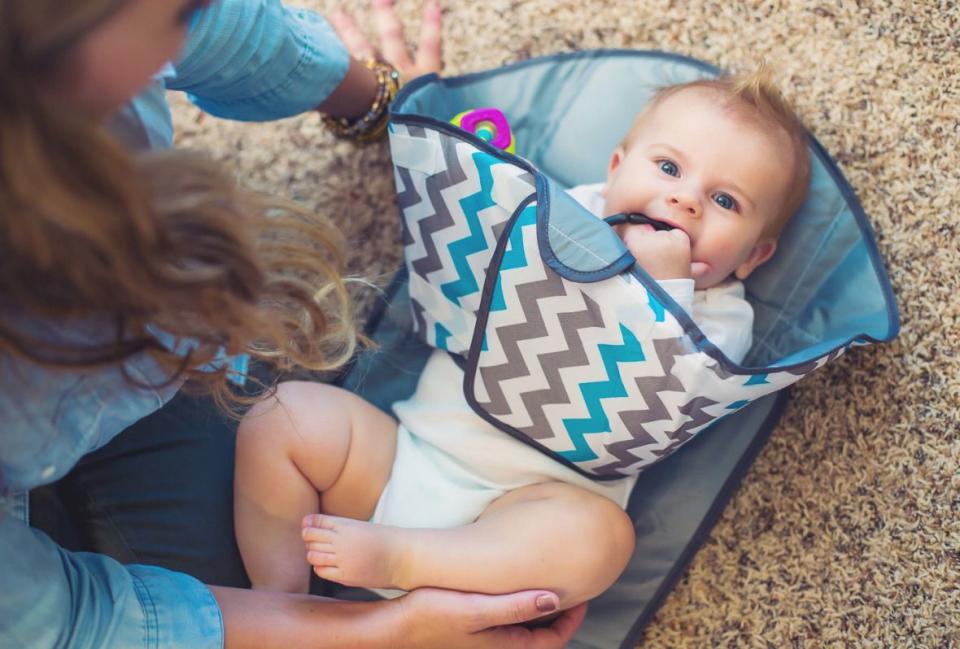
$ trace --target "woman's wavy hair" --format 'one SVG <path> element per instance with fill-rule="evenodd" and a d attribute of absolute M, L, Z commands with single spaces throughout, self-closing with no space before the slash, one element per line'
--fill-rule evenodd
<path fill-rule="evenodd" d="M 98 122 L 69 111 L 44 88 L 73 46 L 127 0 L 0 0 L 0 313 L 0 355 L 13 356 L 48 366 L 80 370 L 122 364 L 135 355 L 147 353 L 163 367 L 171 382 L 183 378 L 212 392 L 222 405 L 236 405 L 241 398 L 228 387 L 228 370 L 198 371 L 222 351 L 270 361 L 280 372 L 297 366 L 313 370 L 331 370 L 343 364 L 354 352 L 358 337 L 342 272 L 342 240 L 335 226 L 292 203 L 244 191 L 220 165 L 197 152 L 173 151 L 132 154 Z M 37 335 L 28 323 L 34 318 L 60 323 L 102 321 L 103 338 L 95 342 L 66 342 Z M 150 333 L 161 329 L 190 353 L 177 352 Z"/>

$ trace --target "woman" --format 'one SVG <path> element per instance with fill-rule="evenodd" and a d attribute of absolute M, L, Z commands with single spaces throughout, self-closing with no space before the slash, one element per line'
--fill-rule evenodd
<path fill-rule="evenodd" d="M 537 591 L 498 597 L 423 590 L 390 602 L 358 603 L 206 585 L 186 574 L 147 565 L 125 565 L 103 554 L 70 552 L 27 524 L 26 491 L 62 478 L 84 455 L 103 446 L 134 422 L 164 423 L 160 409 L 186 380 L 206 388 L 224 403 L 235 399 L 228 384 L 244 375 L 248 358 L 270 361 L 281 370 L 298 365 L 315 369 L 335 367 L 353 352 L 355 334 L 339 264 L 340 247 L 335 229 L 291 205 L 242 192 L 218 166 L 197 155 L 167 151 L 172 133 L 162 88 L 186 89 L 205 110 L 236 119 L 275 119 L 317 107 L 330 116 L 329 126 L 342 135 L 363 139 L 382 131 L 386 105 L 398 86 L 392 67 L 352 60 L 324 21 L 310 12 L 287 10 L 276 0 L 0 0 L 0 409 L 5 419 L 0 451 L 0 645 L 40 647 L 420 647 L 561 647 L 577 628 L 584 610 L 569 612 L 546 628 L 495 627 L 531 619 L 556 608 L 556 594 Z M 374 0 L 385 55 L 406 77 L 439 68 L 439 10 L 427 7 L 418 57 L 410 62 L 389 0 Z M 358 54 L 374 54 L 348 16 L 336 18 L 343 40 Z M 125 459 L 101 452 L 96 461 L 123 468 Z M 165 476 L 148 472 L 136 476 L 142 483 L 162 482 Z M 127 509 L 149 513 L 134 498 Z M 155 150 L 132 155 L 125 146 Z M 149 542 L 151 519 L 142 521 Z"/>

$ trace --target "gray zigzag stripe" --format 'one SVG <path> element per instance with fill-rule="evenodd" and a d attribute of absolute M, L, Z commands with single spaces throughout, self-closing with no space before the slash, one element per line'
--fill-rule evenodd
<path fill-rule="evenodd" d="M 529 376 L 530 373 L 519 350 L 520 343 L 525 340 L 542 338 L 547 335 L 547 328 L 537 301 L 544 298 L 565 295 L 565 289 L 559 276 L 547 269 L 546 277 L 542 280 L 531 282 L 517 286 L 517 299 L 516 306 L 521 309 L 524 317 L 523 322 L 496 328 L 496 333 L 504 355 L 508 360 L 503 364 L 479 368 L 490 399 L 485 407 L 492 415 L 506 415 L 512 412 L 500 386 L 502 382 L 513 378 Z M 530 431 L 531 438 L 540 439 L 551 436 L 549 425 L 539 430 Z"/>
<path fill-rule="evenodd" d="M 690 417 L 681 426 L 668 434 L 677 443 L 660 457 L 666 456 L 691 439 L 696 433 L 689 432 L 714 420 L 714 416 L 704 411 L 703 409 L 717 404 L 717 402 L 705 397 L 695 397 L 679 408 L 679 412 Z"/>
<path fill-rule="evenodd" d="M 657 460 L 645 465 L 646 469 L 669 456 L 695 435 L 692 431 L 714 420 L 714 416 L 703 410 L 718 403 L 706 397 L 695 397 L 678 408 L 681 414 L 687 415 L 688 419 L 676 429 L 667 433 L 668 438 L 673 442 L 668 448 L 662 450 Z M 625 473 L 624 469 L 636 463 L 637 457 L 625 452 L 627 443 L 633 448 L 640 448 L 639 436 L 635 440 L 617 443 L 619 452 L 613 453 L 620 461 L 607 464 L 592 470 L 598 475 L 621 475 Z M 613 445 L 609 445 L 606 450 L 610 450 Z M 659 445 L 658 441 L 652 442 Z"/>
<path fill-rule="evenodd" d="M 455 221 L 448 209 L 441 193 L 445 189 L 464 182 L 467 178 L 457 158 L 455 143 L 449 138 L 442 138 L 441 142 L 447 169 L 429 177 L 426 181 L 427 194 L 435 213 L 419 221 L 418 226 L 425 250 L 424 256 L 410 262 L 411 268 L 424 279 L 431 273 L 444 267 L 432 235 L 437 231 L 453 226 Z"/>
<path fill-rule="evenodd" d="M 538 360 L 548 384 L 547 388 L 526 393 L 520 396 L 533 420 L 531 427 L 523 431 L 532 437 L 537 430 L 551 431 L 552 427 L 544 411 L 545 405 L 571 402 L 560 373 L 563 368 L 588 366 L 590 361 L 578 333 L 581 329 L 602 326 L 603 320 L 600 310 L 596 302 L 584 294 L 583 298 L 587 308 L 581 311 L 559 314 L 558 319 L 565 341 L 566 349 L 539 355 Z"/>
<path fill-rule="evenodd" d="M 620 412 L 620 418 L 633 438 L 612 443 L 606 446 L 606 450 L 619 461 L 603 466 L 595 471 L 612 473 L 621 468 L 635 463 L 637 459 L 629 450 L 651 443 L 657 443 L 657 440 L 648 434 L 645 427 L 648 423 L 672 419 L 668 409 L 659 396 L 659 392 L 682 392 L 685 388 L 678 379 L 670 373 L 678 356 L 696 353 L 686 344 L 686 339 L 682 337 L 676 338 L 660 339 L 653 340 L 654 353 L 659 360 L 664 373 L 660 376 L 644 377 L 636 377 L 635 383 L 647 409 Z"/>
<path fill-rule="evenodd" d="M 419 203 L 423 199 L 416 190 L 409 169 L 398 166 L 395 166 L 398 176 L 403 187 L 403 191 L 398 191 L 397 198 L 397 203 L 401 212 Z M 413 244 L 414 240 L 409 229 L 408 219 L 401 217 L 402 239 L 402 245 L 407 246 Z"/>

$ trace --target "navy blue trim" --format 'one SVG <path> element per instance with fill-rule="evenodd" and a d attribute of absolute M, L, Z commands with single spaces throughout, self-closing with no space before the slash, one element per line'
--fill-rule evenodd
<path fill-rule="evenodd" d="M 626 477 L 621 475 L 599 476 L 585 470 L 576 464 L 558 455 L 515 428 L 499 420 L 490 414 L 480 405 L 475 396 L 475 386 L 479 357 L 488 319 L 490 304 L 492 300 L 501 263 L 512 232 L 521 213 L 536 199 L 536 195 L 532 194 L 520 203 L 501 232 L 486 272 L 485 280 L 471 342 L 465 364 L 455 361 L 464 370 L 463 393 L 467 402 L 475 413 L 493 426 L 582 475 L 594 481 L 609 481 L 622 479 Z"/>
<path fill-rule="evenodd" d="M 537 237 L 540 256 L 545 263 L 559 275 L 571 281 L 582 283 L 590 283 L 608 279 L 623 272 L 635 264 L 635 260 L 624 245 L 624 252 L 604 267 L 588 271 L 584 271 L 572 268 L 559 260 L 551 243 L 549 233 L 550 216 L 549 187 L 550 182 L 548 178 L 538 172 L 537 181 L 538 202 L 537 211 Z M 539 201 L 542 192 L 543 202 Z M 591 214 L 588 218 L 597 218 Z"/>
<path fill-rule="evenodd" d="M 690 562 L 704 543 L 752 464 L 769 439 L 784 411 L 789 400 L 790 388 L 785 388 L 776 393 L 776 402 L 758 429 L 749 445 L 724 482 L 694 533 L 649 601 L 644 608 L 620 645 L 618 649 L 633 649 L 637 644 L 644 630 L 666 598 L 682 577 Z"/>
<path fill-rule="evenodd" d="M 603 218 L 602 220 L 612 226 L 628 223 L 632 225 L 649 225 L 656 231 L 669 231 L 675 229 L 675 227 L 666 223 L 655 220 L 642 213 L 636 212 L 630 213 L 620 213 Z"/>

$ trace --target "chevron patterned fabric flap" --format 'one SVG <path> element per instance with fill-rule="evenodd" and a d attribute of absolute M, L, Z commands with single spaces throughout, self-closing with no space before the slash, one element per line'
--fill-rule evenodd
<path fill-rule="evenodd" d="M 839 171 L 814 140 L 813 194 L 782 240 L 773 275 L 761 273 L 746 289 L 757 313 L 757 343 L 743 366 L 732 362 L 704 336 L 691 319 L 632 259 L 612 230 L 569 198 L 543 168 L 582 164 L 579 156 L 568 161 L 528 159 L 505 153 L 446 122 L 455 113 L 497 99 L 516 127 L 519 154 L 536 156 L 547 149 L 536 138 L 559 139 L 573 133 L 594 158 L 598 152 L 567 119 L 598 103 L 579 87 L 593 79 L 652 69 L 651 81 L 664 79 L 655 59 L 641 54 L 593 52 L 540 59 L 495 71 L 453 79 L 422 78 L 406 86 L 394 105 L 390 128 L 414 326 L 423 341 L 466 358 L 464 392 L 474 410 L 493 424 L 594 479 L 612 479 L 636 473 L 670 455 L 700 431 L 763 396 L 787 386 L 855 345 L 895 337 L 900 322 L 865 216 Z M 665 69 L 688 77 L 710 73 L 702 64 L 663 54 Z M 536 87 L 553 101 L 542 111 L 527 90 Z M 639 107 L 635 101 L 621 111 L 623 128 Z M 593 179 L 568 172 L 563 177 L 580 181 Z M 532 132 L 526 116 L 544 131 Z M 544 129 L 544 114 L 556 121 Z M 603 97 L 607 112 L 612 98 Z"/>

